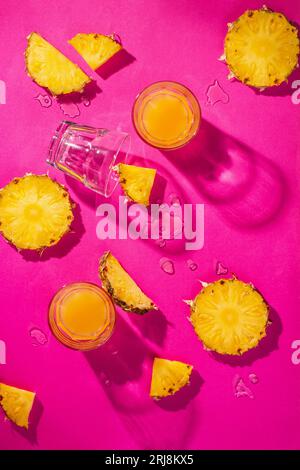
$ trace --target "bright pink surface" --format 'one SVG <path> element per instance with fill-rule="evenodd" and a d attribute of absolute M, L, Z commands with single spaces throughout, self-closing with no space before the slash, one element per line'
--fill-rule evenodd
<path fill-rule="evenodd" d="M 221 55 L 227 22 L 234 20 L 246 8 L 261 7 L 261 1 L 215 0 L 99 1 L 95 0 L 29 1 L 13 1 L 1 4 L 1 78 L 7 85 L 7 105 L 0 105 L 1 127 L 1 161 L 0 186 L 27 172 L 46 173 L 45 158 L 50 137 L 60 120 L 66 117 L 54 99 L 49 107 L 42 107 L 35 97 L 47 94 L 26 76 L 23 57 L 27 34 L 37 30 L 97 79 L 99 89 L 89 106 L 64 103 L 62 107 L 79 122 L 129 131 L 133 135 L 132 153 L 156 167 L 167 182 L 165 201 L 171 192 L 176 192 L 182 202 L 205 203 L 205 245 L 201 251 L 186 252 L 180 243 L 170 242 L 162 249 L 152 241 L 99 241 L 96 236 L 96 206 L 103 200 L 52 169 L 49 173 L 68 186 L 82 213 L 75 224 L 75 233 L 40 258 L 20 254 L 1 239 L 0 288 L 0 338 L 7 344 L 7 365 L 0 365 L 0 379 L 9 384 L 36 391 L 38 400 L 31 418 L 32 426 L 28 433 L 19 430 L 0 416 L 0 449 L 134 449 L 147 448 L 254 449 L 299 448 L 300 427 L 299 367 L 291 363 L 291 342 L 300 337 L 299 295 L 299 200 L 296 159 L 299 130 L 299 108 L 291 102 L 291 81 L 273 93 L 258 94 L 240 83 L 227 81 L 227 67 L 216 59 Z M 119 311 L 116 331 L 108 346 L 86 355 L 64 348 L 50 334 L 47 324 L 47 305 L 58 288 L 69 282 L 84 280 L 98 283 L 97 270 L 99 256 L 110 248 L 159 306 L 161 311 L 140 317 Z M 270 303 L 272 324 L 267 337 L 256 350 L 234 361 L 214 356 L 203 349 L 187 320 L 188 308 L 181 300 L 194 297 L 199 289 L 198 279 L 214 281 L 216 261 L 221 262 L 245 281 L 252 281 Z M 204 121 L 198 141 L 180 152 L 164 154 L 146 145 L 135 135 L 131 122 L 131 106 L 138 91 L 151 82 L 165 79 L 181 81 L 195 93 L 202 107 Z M 103 70 L 109 77 L 105 79 L 90 70 L 66 41 L 77 32 L 119 33 L 126 49 L 136 60 L 130 62 L 124 55 Z M 155 354 L 192 363 L 195 369 L 190 387 L 171 399 L 155 403 L 148 396 L 152 358 Z M 280 10 L 293 20 L 300 22 L 299 2 L 272 0 L 268 6 Z M 206 90 L 217 80 L 229 97 L 215 104 L 207 104 Z M 232 383 L 237 373 L 253 391 L 254 398 L 235 398 Z M 50 342 L 44 346 L 33 346 L 28 330 L 37 326 L 47 333 Z M 159 259 L 164 256 L 174 260 L 175 275 L 169 275 L 160 270 Z M 248 373 L 258 374 L 259 384 L 250 384 Z M 199 264 L 195 272 L 186 265 L 188 258 Z M 200 139 L 202 148 L 200 157 L 195 148 Z"/>

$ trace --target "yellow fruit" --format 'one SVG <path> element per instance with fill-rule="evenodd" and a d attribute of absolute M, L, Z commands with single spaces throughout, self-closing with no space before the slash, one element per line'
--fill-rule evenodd
<path fill-rule="evenodd" d="M 119 181 L 122 188 L 127 197 L 138 204 L 149 205 L 149 200 L 151 192 L 154 182 L 156 174 L 156 170 L 154 169 L 141 167 L 120 163 L 116 168 L 118 172 L 119 176 Z"/>
<path fill-rule="evenodd" d="M 179 390 L 189 383 L 190 376 L 193 368 L 193 366 L 187 364 L 182 362 L 163 359 L 159 358 L 155 358 L 153 363 L 152 378 L 151 385 L 150 396 L 154 398 L 160 398 L 175 394 Z"/>
<path fill-rule="evenodd" d="M 46 175 L 36 175 L 28 174 L 21 178 L 15 178 L 3 188 L 0 191 L 0 233 L 18 249 L 41 250 L 46 247 L 56 244 L 69 230 L 73 219 L 72 206 L 67 190 L 61 185 L 51 179 Z"/>
<path fill-rule="evenodd" d="M 123 310 L 141 314 L 143 314 L 149 311 L 157 308 L 151 299 L 147 297 L 125 270 L 114 256 L 109 252 L 105 252 L 100 261 L 99 273 L 103 286 L 112 297 L 116 304 L 120 306 Z"/>
<path fill-rule="evenodd" d="M 28 421 L 35 397 L 35 393 L 17 388 L 0 383 L 0 404 L 8 418 L 17 425 L 24 428 L 28 429 Z"/>
<path fill-rule="evenodd" d="M 255 87 L 262 88 L 279 85 L 286 80 L 298 64 L 299 46 L 298 30 L 296 26 L 292 25 L 282 13 L 273 12 L 265 7 L 259 10 L 248 10 L 233 23 L 229 25 L 229 29 L 225 39 L 225 58 L 232 75 L 244 83 Z"/>
<path fill-rule="evenodd" d="M 196 333 L 204 345 L 206 349 L 213 350 L 221 354 L 240 355 L 250 349 L 255 347 L 266 334 L 266 329 L 268 322 L 268 318 L 269 308 L 265 301 L 258 291 L 250 284 L 245 283 L 235 278 L 230 279 L 222 279 L 209 284 L 204 287 L 197 296 L 194 301 L 190 301 L 191 309 L 191 315 L 190 319 Z"/>
<path fill-rule="evenodd" d="M 48 89 L 54 95 L 59 95 L 82 91 L 87 83 L 89 83 L 91 80 L 77 65 L 72 62 L 53 46 L 37 33 L 31 33 L 28 37 L 28 44 L 25 54 L 26 68 L 29 75 L 37 84 Z"/>
<path fill-rule="evenodd" d="M 116 41 L 110 37 L 100 34 L 89 34 L 79 33 L 68 41 L 76 50 L 93 70 L 97 69 L 106 62 L 123 47 Z"/>

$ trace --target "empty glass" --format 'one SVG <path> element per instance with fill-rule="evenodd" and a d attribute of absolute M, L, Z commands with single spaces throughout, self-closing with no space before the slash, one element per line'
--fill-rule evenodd
<path fill-rule="evenodd" d="M 111 131 L 106 129 L 87 126 L 67 121 L 63 121 L 57 129 L 52 139 L 47 159 L 47 163 L 69 175 L 79 180 L 87 187 L 106 197 L 111 196 L 118 183 L 118 174 L 114 170 L 114 166 L 121 162 L 126 163 L 130 145 L 130 137 L 127 133 L 119 131 Z"/>

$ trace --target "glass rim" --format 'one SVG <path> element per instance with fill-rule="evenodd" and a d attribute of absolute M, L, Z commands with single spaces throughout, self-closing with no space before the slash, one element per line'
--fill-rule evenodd
<path fill-rule="evenodd" d="M 64 285 L 58 289 L 51 299 L 48 305 L 48 321 L 49 327 L 54 337 L 63 345 L 73 350 L 84 351 L 94 350 L 106 343 L 110 338 L 114 331 L 116 320 L 116 312 L 115 305 L 111 297 L 104 288 L 94 283 L 87 281 L 76 281 Z M 110 314 L 109 322 L 105 328 L 99 334 L 95 339 L 74 339 L 66 332 L 59 328 L 56 317 L 56 308 L 52 306 L 55 299 L 63 290 L 75 285 L 87 285 L 100 291 L 109 305 L 109 316 Z M 104 332 L 108 332 L 107 336 L 103 338 Z"/>
<path fill-rule="evenodd" d="M 190 88 L 177 81 L 171 80 L 160 80 L 151 83 L 143 88 L 136 96 L 133 103 L 131 113 L 131 117 L 133 126 L 138 136 L 147 144 L 154 148 L 166 151 L 170 151 L 178 149 L 183 147 L 189 143 L 194 139 L 197 134 L 199 130 L 202 116 L 201 108 L 198 100 L 196 96 L 190 89 Z M 188 92 L 192 97 L 195 101 L 197 107 L 199 111 L 199 118 L 196 129 L 193 133 L 188 139 L 177 145 L 166 147 L 161 146 L 157 144 L 157 145 L 147 140 L 140 132 L 137 127 L 135 119 L 135 112 L 136 106 L 141 95 L 153 86 L 161 84 L 166 84 L 175 85 L 180 87 Z"/>

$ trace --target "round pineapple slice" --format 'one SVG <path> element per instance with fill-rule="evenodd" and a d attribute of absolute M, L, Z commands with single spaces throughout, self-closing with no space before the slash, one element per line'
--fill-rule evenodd
<path fill-rule="evenodd" d="M 37 33 L 31 33 L 28 37 L 28 43 L 25 55 L 26 68 L 29 75 L 37 84 L 48 89 L 54 95 L 68 94 L 74 92 L 81 92 L 84 88 L 91 80 L 77 65 L 72 62 L 46 40 Z"/>
<path fill-rule="evenodd" d="M 225 39 L 225 59 L 232 75 L 242 82 L 253 87 L 262 88 L 279 85 L 286 80 L 298 65 L 299 45 L 298 31 L 297 27 L 292 25 L 282 13 L 273 12 L 265 7 L 259 10 L 248 10 L 233 23 L 229 24 L 229 29 Z"/>
<path fill-rule="evenodd" d="M 35 175 L 29 174 L 21 178 L 15 178 L 8 184 L 0 190 L 0 233 L 18 249 L 41 250 L 46 247 L 56 244 L 69 230 L 73 219 L 72 206 L 67 190 L 61 185 L 51 179 L 46 175 Z"/>
<path fill-rule="evenodd" d="M 257 345 L 262 338 L 265 337 L 269 310 L 268 305 L 258 291 L 251 285 L 234 278 L 230 279 L 222 279 L 206 285 L 191 304 L 191 315 L 190 319 L 196 333 L 207 349 L 215 351 L 221 354 L 240 355 Z"/>

